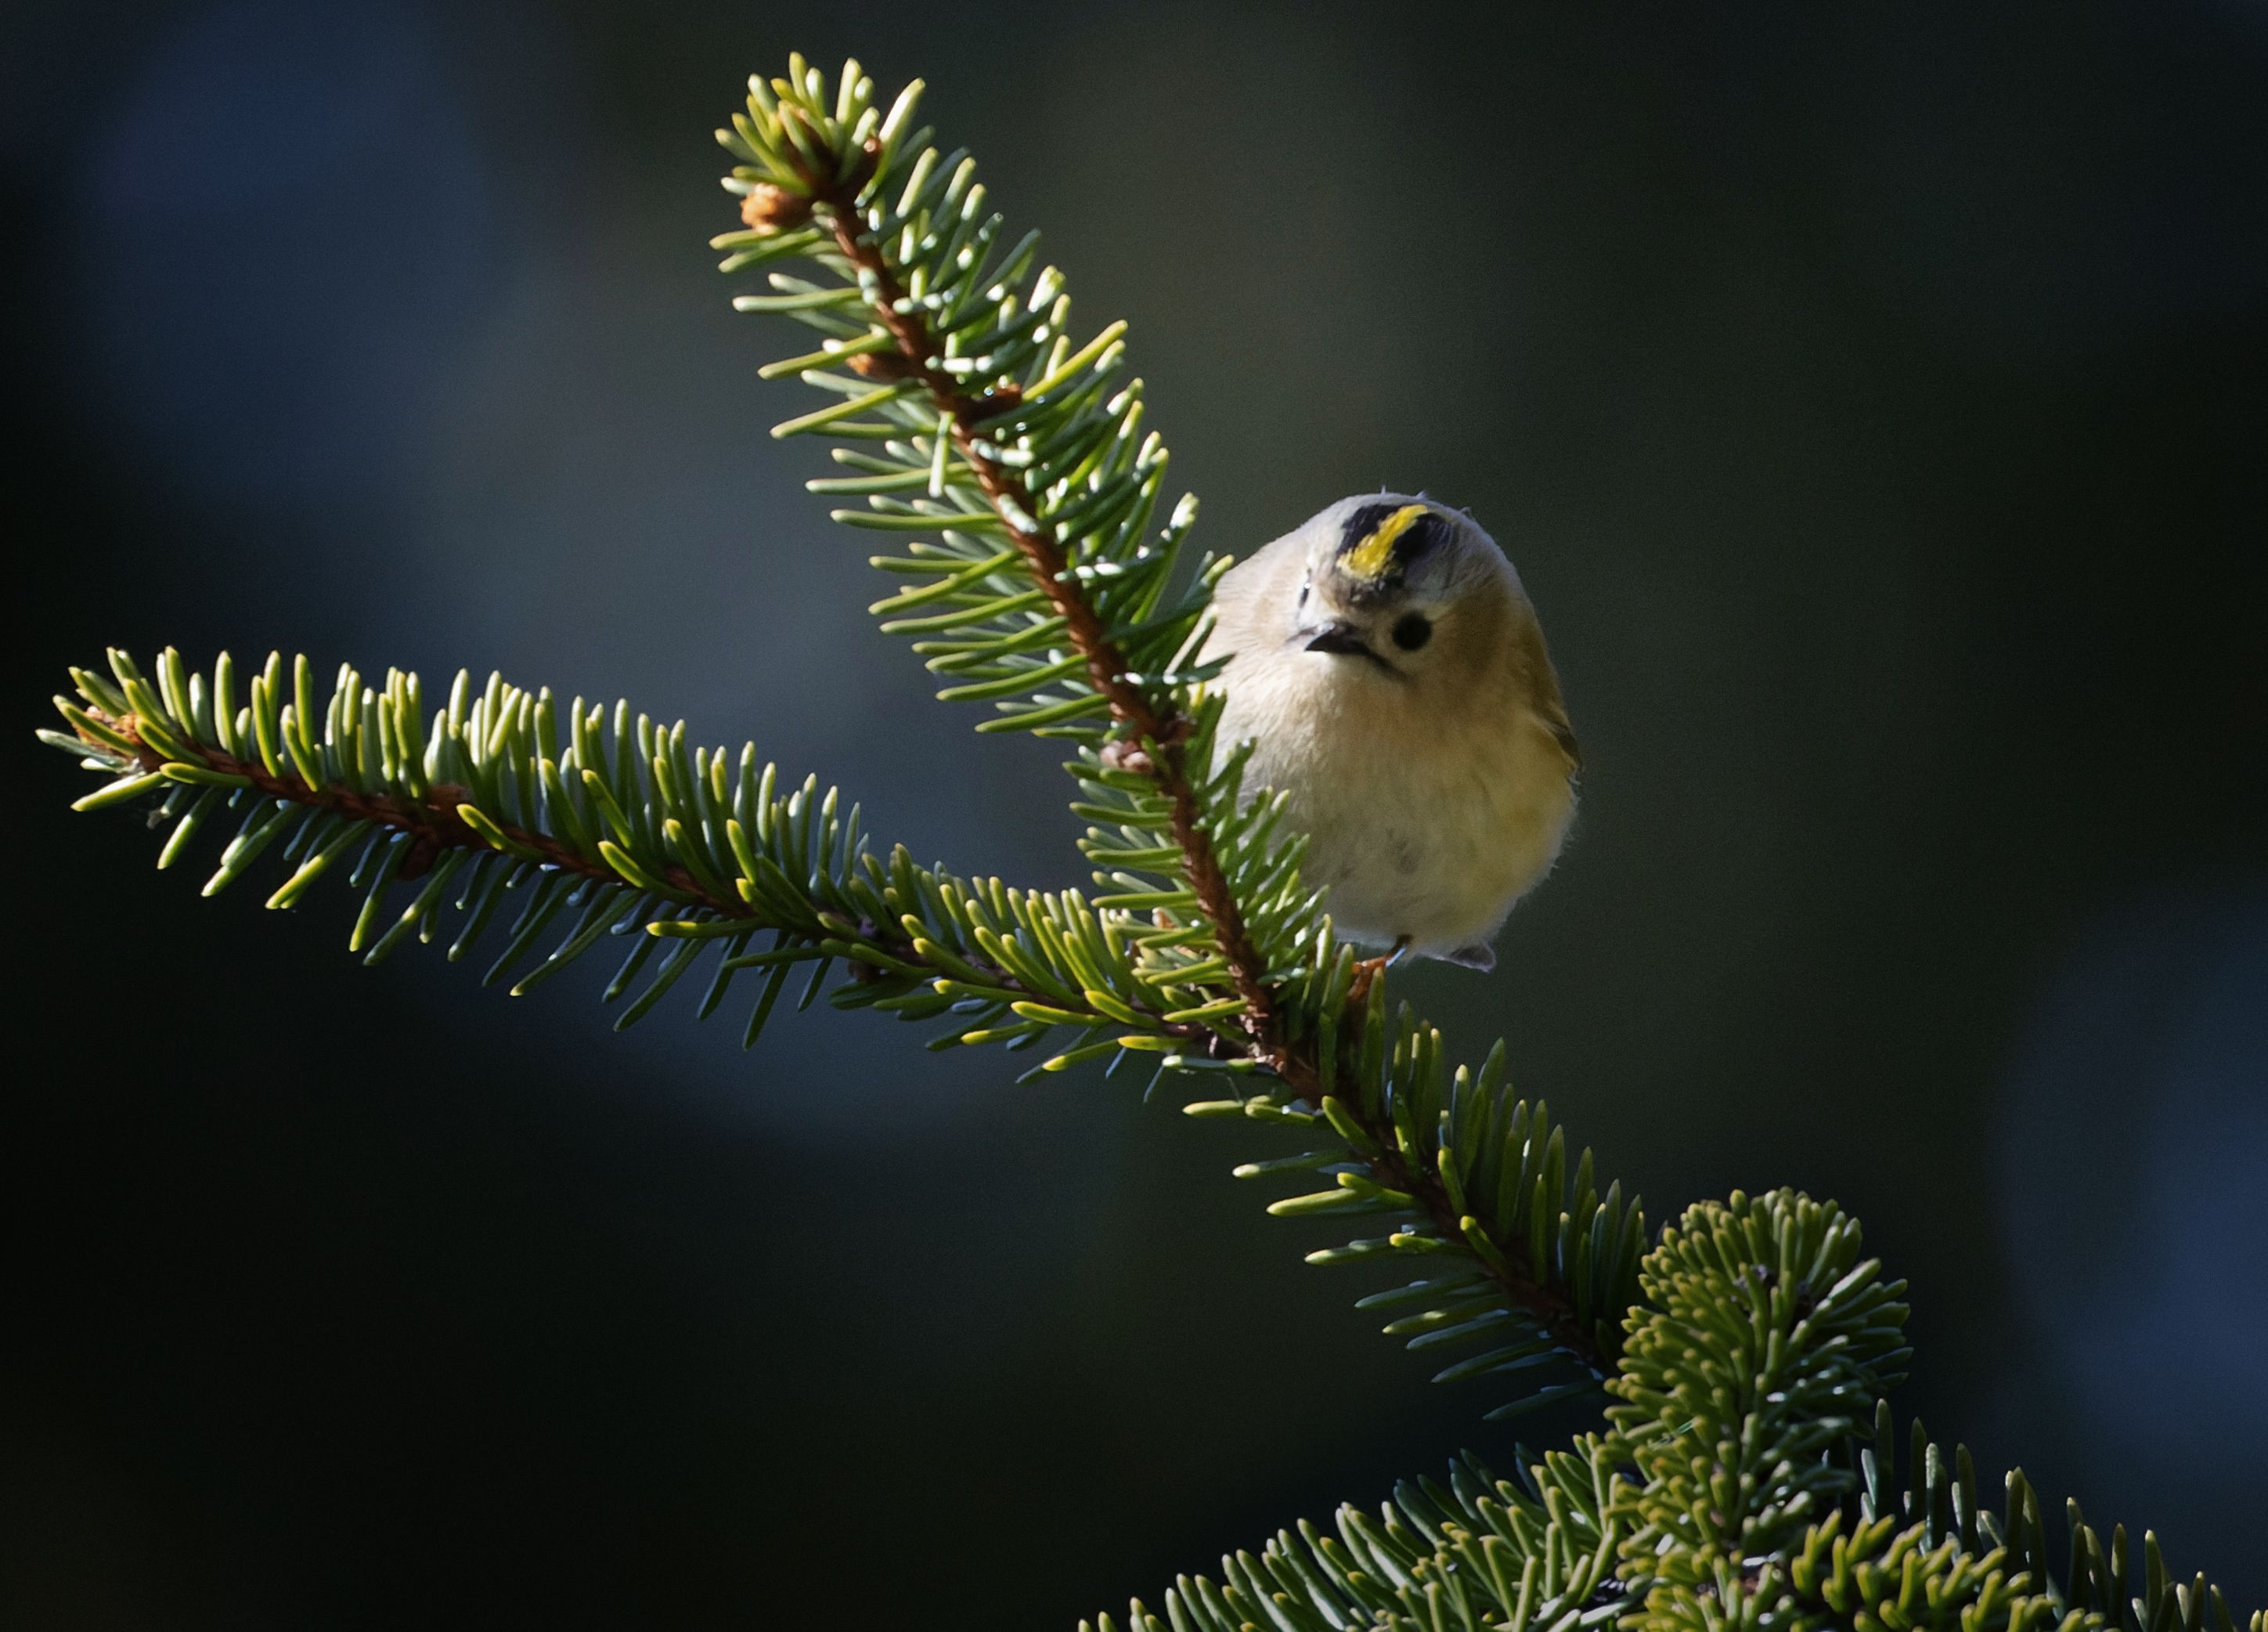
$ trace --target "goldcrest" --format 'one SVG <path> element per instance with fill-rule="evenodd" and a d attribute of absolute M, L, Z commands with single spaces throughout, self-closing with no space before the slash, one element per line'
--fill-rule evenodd
<path fill-rule="evenodd" d="M 1507 557 L 1470 517 L 1417 497 L 1381 494 L 1342 499 L 1228 572 L 1217 586 L 1204 658 L 1228 660 L 1214 684 L 1226 697 L 1221 743 L 1253 742 L 1245 786 L 1287 794 L 1286 822 L 1311 838 L 1302 877 L 1329 890 L 1325 906 L 1341 939 L 1488 970 L 1495 964 L 1490 942 L 1517 903 L 1554 865 L 1574 810 L 1579 752 L 1536 615 Z"/>

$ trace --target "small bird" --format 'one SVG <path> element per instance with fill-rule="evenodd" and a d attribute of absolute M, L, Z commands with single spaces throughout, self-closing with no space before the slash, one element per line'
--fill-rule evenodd
<path fill-rule="evenodd" d="M 1248 738 L 1254 745 L 1245 784 L 1288 794 L 1287 822 L 1311 838 L 1302 877 L 1330 890 L 1326 906 L 1342 939 L 1489 971 L 1495 963 L 1490 942 L 1513 905 L 1556 861 L 1573 812 L 1580 756 L 1536 615 L 1503 550 L 1470 517 L 1417 497 L 1383 493 L 1341 499 L 1226 573 L 1217 587 L 1204 659 L 1228 661 L 1213 685 L 1226 696 L 1221 751 Z"/>

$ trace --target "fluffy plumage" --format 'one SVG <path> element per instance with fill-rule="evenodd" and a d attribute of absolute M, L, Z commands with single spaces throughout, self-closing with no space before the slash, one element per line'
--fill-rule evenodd
<path fill-rule="evenodd" d="M 1517 902 L 1556 860 L 1573 811 L 1578 751 L 1536 616 L 1509 560 L 1470 518 L 1414 497 L 1381 494 L 1345 498 L 1264 548 L 1221 579 L 1204 656 L 1230 660 L 1216 684 L 1226 694 L 1223 742 L 1255 741 L 1248 783 L 1290 794 L 1289 821 L 1312 838 L 1304 877 L 1331 890 L 1327 906 L 1342 937 L 1489 969 L 1494 959 L 1488 943 Z"/>

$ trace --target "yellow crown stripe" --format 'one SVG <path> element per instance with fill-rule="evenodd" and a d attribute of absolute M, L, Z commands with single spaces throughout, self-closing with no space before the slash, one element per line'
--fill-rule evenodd
<path fill-rule="evenodd" d="M 1398 509 L 1344 558 L 1341 570 L 1358 580 L 1373 580 L 1383 575 L 1389 565 L 1394 544 L 1409 528 L 1430 512 L 1425 504 L 1411 504 Z"/>

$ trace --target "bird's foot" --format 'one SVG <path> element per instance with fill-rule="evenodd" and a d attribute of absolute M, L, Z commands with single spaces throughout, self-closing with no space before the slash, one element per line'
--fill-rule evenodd
<path fill-rule="evenodd" d="M 1410 936 L 1399 937 L 1389 952 L 1375 957 L 1356 961 L 1350 986 L 1348 1001 L 1350 1006 L 1359 1007 L 1366 1003 L 1373 983 L 1382 976 L 1386 971 L 1401 962 L 1409 952 L 1411 942 Z"/>

